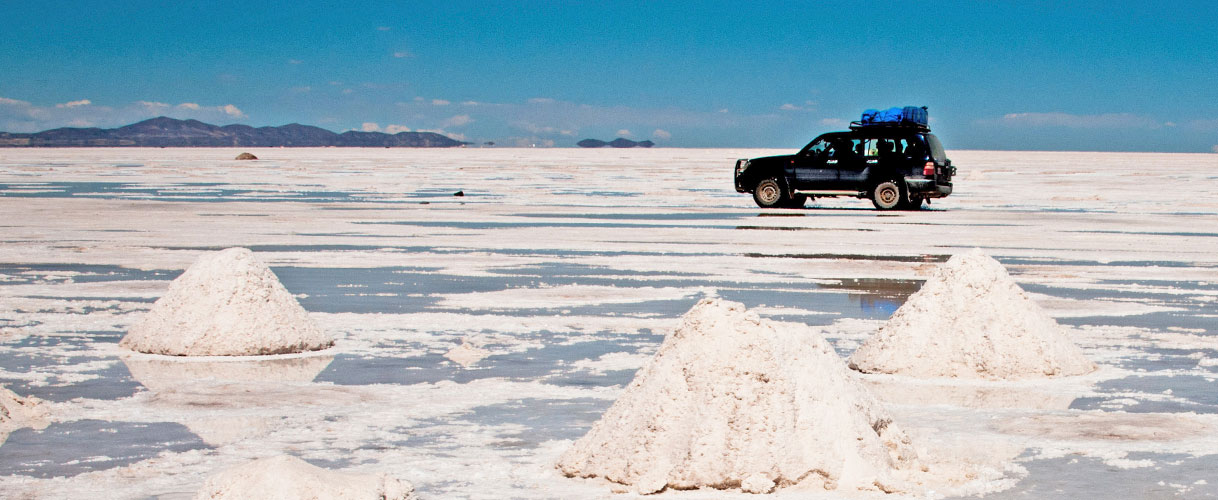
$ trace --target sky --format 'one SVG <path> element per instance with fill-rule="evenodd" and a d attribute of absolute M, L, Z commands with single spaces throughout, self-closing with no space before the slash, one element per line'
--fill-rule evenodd
<path fill-rule="evenodd" d="M 570 147 L 583 138 L 651 140 L 666 147 L 799 147 L 821 133 L 843 129 L 865 109 L 912 105 L 929 107 L 932 128 L 949 149 L 1218 152 L 1218 9 L 1205 2 L 868 1 L 816 2 L 419 1 L 399 2 L 57 1 L 0 3 L 0 131 L 30 132 L 66 126 L 111 128 L 162 115 L 220 124 L 276 125 L 303 123 L 338 131 L 432 131 L 477 144 Z"/>

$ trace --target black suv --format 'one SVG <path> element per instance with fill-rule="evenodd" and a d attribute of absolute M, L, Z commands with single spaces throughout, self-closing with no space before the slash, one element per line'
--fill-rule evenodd
<path fill-rule="evenodd" d="M 737 160 L 735 168 L 735 188 L 740 193 L 752 193 L 756 204 L 763 208 L 801 208 L 808 198 L 847 196 L 871 199 L 877 210 L 919 209 L 926 200 L 948 196 L 952 193 L 951 178 L 956 172 L 939 141 L 924 124 L 883 124 L 852 122 L 850 131 L 827 133 L 819 136 L 796 154 Z"/>

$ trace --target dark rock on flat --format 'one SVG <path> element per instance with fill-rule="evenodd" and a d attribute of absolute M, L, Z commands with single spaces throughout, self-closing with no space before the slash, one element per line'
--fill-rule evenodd
<path fill-rule="evenodd" d="M 653 141 L 647 140 L 638 142 L 620 137 L 610 142 L 593 139 L 586 139 L 578 142 L 577 146 L 588 148 L 598 148 L 608 146 L 615 148 L 629 148 L 638 147 L 649 148 L 654 146 Z"/>
<path fill-rule="evenodd" d="M 599 148 L 604 147 L 608 144 L 604 141 L 593 139 L 585 139 L 578 142 L 577 144 L 579 147 L 590 148 Z"/>
<path fill-rule="evenodd" d="M 257 160 L 258 158 L 252 154 L 247 152 L 243 152 L 236 157 L 235 160 Z"/>

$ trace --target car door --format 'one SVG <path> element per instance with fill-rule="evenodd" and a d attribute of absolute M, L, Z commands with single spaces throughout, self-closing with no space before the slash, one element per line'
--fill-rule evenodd
<path fill-rule="evenodd" d="M 833 142 L 825 138 L 819 138 L 807 146 L 798 154 L 790 160 L 788 177 L 794 180 L 794 190 L 815 190 L 832 189 L 837 180 L 837 165 L 840 160 L 840 152 Z"/>
<path fill-rule="evenodd" d="M 873 146 L 872 141 L 857 137 L 853 138 L 842 138 L 840 147 L 848 153 L 842 155 L 837 165 L 838 181 L 835 185 L 837 189 L 863 189 L 862 185 L 868 168 L 874 165 L 876 159 L 868 148 Z"/>

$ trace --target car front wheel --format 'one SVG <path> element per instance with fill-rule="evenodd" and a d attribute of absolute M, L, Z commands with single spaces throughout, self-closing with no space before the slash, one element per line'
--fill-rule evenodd
<path fill-rule="evenodd" d="M 900 206 L 905 196 L 904 191 L 898 182 L 894 180 L 889 180 L 878 183 L 871 192 L 871 200 L 876 208 L 882 210 L 891 210 Z"/>
<path fill-rule="evenodd" d="M 768 178 L 760 181 L 755 188 L 753 194 L 754 199 L 757 205 L 762 208 L 777 208 L 785 206 L 789 200 L 784 188 L 777 178 Z"/>

